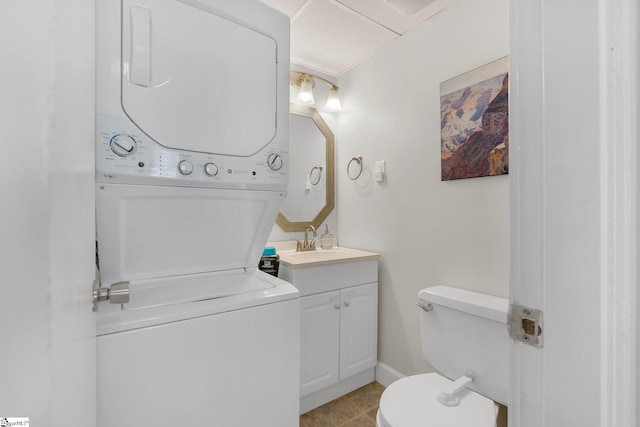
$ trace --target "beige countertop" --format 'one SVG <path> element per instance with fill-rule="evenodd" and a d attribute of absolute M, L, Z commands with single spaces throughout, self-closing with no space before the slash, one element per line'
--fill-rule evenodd
<path fill-rule="evenodd" d="M 269 242 L 266 246 L 274 246 L 280 258 L 280 263 L 292 268 L 306 267 L 319 265 L 358 261 L 370 259 L 378 259 L 380 254 L 371 252 L 341 247 L 336 247 L 326 250 L 319 248 L 314 251 L 296 252 L 296 241 L 287 241 L 285 242 Z"/>

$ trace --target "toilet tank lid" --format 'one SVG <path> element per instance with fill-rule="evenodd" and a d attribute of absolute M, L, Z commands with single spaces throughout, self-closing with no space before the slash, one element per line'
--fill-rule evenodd
<path fill-rule="evenodd" d="M 509 304 L 508 299 L 443 285 L 433 286 L 419 291 L 419 299 L 424 302 L 439 305 L 503 323 L 507 323 Z"/>

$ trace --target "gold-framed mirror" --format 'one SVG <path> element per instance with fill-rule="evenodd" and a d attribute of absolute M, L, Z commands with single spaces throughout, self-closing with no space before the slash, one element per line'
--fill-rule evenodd
<path fill-rule="evenodd" d="M 290 109 L 289 179 L 289 185 L 287 193 L 276 219 L 276 224 L 285 232 L 305 231 L 306 226 L 313 225 L 317 230 L 334 208 L 335 200 L 335 137 L 330 128 L 315 108 L 291 104 Z"/>

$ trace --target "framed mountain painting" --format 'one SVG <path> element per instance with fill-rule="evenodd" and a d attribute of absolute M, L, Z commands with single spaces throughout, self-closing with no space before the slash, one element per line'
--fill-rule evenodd
<path fill-rule="evenodd" d="M 505 57 L 441 83 L 440 87 L 441 97 L 441 181 L 496 175 L 507 174 L 509 169 L 508 98 L 508 57 Z"/>

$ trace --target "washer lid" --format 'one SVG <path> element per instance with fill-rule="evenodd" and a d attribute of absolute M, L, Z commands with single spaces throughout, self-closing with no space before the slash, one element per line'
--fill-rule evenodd
<path fill-rule="evenodd" d="M 256 269 L 282 199 L 283 193 L 271 191 L 236 190 L 138 185 L 109 184 L 96 184 L 96 222 L 101 285 L 108 285 L 121 281 L 129 281 L 247 269 Z"/>
<path fill-rule="evenodd" d="M 99 307 L 96 319 L 97 336 L 158 325 L 270 304 L 278 303 L 299 298 L 299 292 L 293 285 L 259 270 L 251 272 L 237 273 L 228 272 L 203 275 L 197 275 L 151 280 L 134 281 L 130 283 L 130 303 L 121 305 L 107 304 Z"/>
<path fill-rule="evenodd" d="M 247 274 L 243 271 L 230 271 L 216 274 L 200 274 L 135 281 L 130 283 L 130 302 L 122 306 L 122 310 L 136 310 L 195 302 L 212 300 L 266 290 L 275 287 L 274 283 L 267 282 L 252 274 Z"/>
<path fill-rule="evenodd" d="M 459 395 L 461 399 L 460 404 L 454 407 L 445 406 L 436 400 L 437 394 L 452 381 L 436 373 L 432 373 L 406 377 L 391 384 L 383 393 L 380 402 L 379 413 L 383 427 L 423 427 L 427 424 L 431 427 L 496 427 L 496 406 L 493 401 L 470 390 L 466 390 Z"/>

